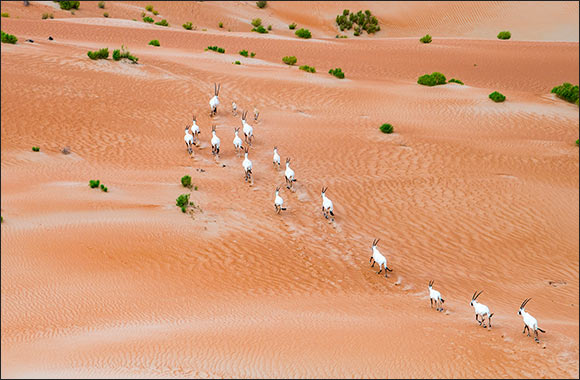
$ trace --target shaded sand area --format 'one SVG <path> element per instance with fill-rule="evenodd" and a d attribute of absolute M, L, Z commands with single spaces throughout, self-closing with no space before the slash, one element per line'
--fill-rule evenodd
<path fill-rule="evenodd" d="M 1 377 L 579 377 L 579 330 L 579 198 L 578 107 L 550 95 L 551 88 L 564 82 L 579 83 L 578 2 L 441 3 L 441 18 L 431 17 L 433 5 L 418 3 L 270 3 L 263 10 L 250 3 L 107 2 L 104 10 L 84 1 L 73 16 L 50 2 L 2 2 L 2 30 L 20 38 L 17 45 L 2 44 L 1 57 L 1 276 Z M 232 150 L 233 130 L 242 124 L 231 112 L 232 100 L 243 110 L 260 109 L 259 122 L 251 120 L 256 138 L 251 151 L 255 184 L 245 184 L 241 160 Z M 379 17 L 382 31 L 372 36 L 335 39 L 334 17 L 344 9 L 369 9 Z M 275 186 L 284 184 L 283 170 L 272 168 L 272 146 L 277 145 L 283 160 L 290 156 L 296 175 L 295 192 L 283 189 L 286 211 L 276 216 L 273 205 Z M 139 64 L 89 60 L 86 51 L 123 45 L 139 58 Z M 526 297 L 533 297 L 527 308 L 545 331 L 539 345 L 523 334 L 518 307 Z M 187 192 L 179 182 L 188 173 L 198 188 L 190 197 L 200 209 L 191 217 L 174 206 L 178 195 Z M 469 300 L 476 288 L 485 292 L 478 299 L 493 311 L 492 330 L 478 327 Z M 386 279 L 370 268 L 371 242 L 376 237 L 393 270 Z M 202 143 L 190 159 L 183 144 L 183 130 L 196 112 Z M 462 80 L 466 85 L 419 86 L 417 77 L 435 71 Z M 169 28 L 138 22 L 146 4 L 152 4 L 170 24 Z M 444 314 L 430 309 L 427 284 L 432 279 L 446 300 Z M 327 222 L 320 213 L 322 185 L 334 203 L 336 222 Z M 221 83 L 219 115 L 210 120 L 208 103 L 215 82 Z M 211 157 L 211 124 L 216 124 L 222 147 L 218 162 Z M 250 32 L 249 20 L 259 17 L 274 29 L 266 36 Z M 295 55 L 299 64 L 317 67 L 314 75 L 283 64 L 282 56 Z M 311 40 L 297 39 L 287 25 L 292 22 L 313 31 Z M 507 95 L 507 102 L 495 104 L 486 96 L 495 90 Z M 101 179 L 109 193 L 88 188 L 89 179 Z M 383 123 L 393 123 L 396 132 L 386 136 L 377 129 Z M 347 76 L 340 81 L 326 72 L 340 66 Z M 511 41 L 494 38 L 500 30 L 512 30 Z M 226 48 L 225 55 L 204 50 L 209 44 Z M 433 43 L 422 45 L 417 39 L 426 33 L 433 35 Z M 180 27 L 187 20 L 198 26 L 195 32 Z M 243 49 L 257 53 L 254 59 L 236 53 Z M 42 13 L 54 13 L 54 19 L 41 20 Z M 72 149 L 68 156 L 59 152 L 65 145 Z M 161 48 L 146 45 L 158 38 Z"/>

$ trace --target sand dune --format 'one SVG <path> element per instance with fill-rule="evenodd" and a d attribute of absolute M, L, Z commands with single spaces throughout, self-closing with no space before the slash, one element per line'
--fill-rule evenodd
<path fill-rule="evenodd" d="M 146 2 L 106 2 L 105 10 L 85 1 L 74 15 L 56 8 L 54 2 L 2 2 L 2 30 L 18 36 L 18 45 L 2 44 L 1 84 L 2 330 L 1 377 L 535 377 L 578 377 L 578 299 L 579 205 L 578 107 L 550 95 L 551 88 L 563 82 L 578 83 L 578 2 L 317 3 L 272 1 L 261 11 L 253 2 L 150 2 L 170 24 L 169 28 L 139 22 Z M 254 185 L 248 185 L 232 144 L 234 128 L 242 125 L 229 109 L 233 100 L 244 110 L 260 109 L 259 122 L 251 120 L 256 138 L 249 154 L 254 166 Z M 333 18 L 343 9 L 369 9 L 380 18 L 382 32 L 360 38 L 337 39 Z M 283 170 L 272 167 L 272 147 L 277 144 L 282 158 L 291 157 L 296 176 L 295 190 L 282 190 L 287 211 L 274 214 L 274 187 L 285 184 Z M 139 64 L 88 60 L 86 50 L 123 45 L 139 58 Z M 539 345 L 523 335 L 518 306 L 526 297 L 534 297 L 527 307 L 546 331 Z M 485 290 L 480 299 L 495 312 L 492 330 L 477 327 L 469 300 L 476 288 Z M 183 174 L 190 174 L 199 190 L 190 192 L 197 208 L 193 215 L 182 214 L 175 204 Z M 195 112 L 201 131 L 201 145 L 190 159 L 183 144 L 183 130 Z M 370 267 L 371 242 L 376 237 L 393 270 L 387 280 Z M 418 76 L 437 70 L 466 82 L 429 88 L 415 84 Z M 444 314 L 429 309 L 427 284 L 432 278 L 446 300 Z M 336 221 L 325 221 L 320 210 L 322 185 L 335 205 Z M 215 81 L 221 84 L 219 115 L 210 119 L 208 103 Z M 293 21 L 313 31 L 313 40 L 298 40 L 286 26 Z M 249 32 L 249 21 L 257 16 L 274 29 L 268 36 Z M 296 55 L 299 63 L 317 67 L 314 75 L 281 63 L 284 55 Z M 211 126 L 215 124 L 223 147 L 218 161 L 211 156 Z M 106 193 L 87 187 L 89 179 L 100 179 L 110 190 Z M 505 103 L 494 103 L 486 96 L 497 89 L 509 98 Z M 504 28 L 513 31 L 512 41 L 498 41 L 494 36 Z M 387 121 L 395 126 L 395 134 L 383 135 L 377 127 Z M 326 71 L 341 66 L 347 78 L 338 81 Z M 427 32 L 435 36 L 431 45 L 420 44 L 417 38 Z M 203 50 L 209 44 L 226 48 L 225 55 Z M 236 54 L 241 49 L 256 52 L 255 59 Z M 198 30 L 186 31 L 180 25 L 190 20 Z M 146 45 L 153 38 L 161 41 L 159 48 Z M 59 153 L 63 146 L 71 146 L 70 156 Z M 48 11 L 56 18 L 40 19 Z"/>

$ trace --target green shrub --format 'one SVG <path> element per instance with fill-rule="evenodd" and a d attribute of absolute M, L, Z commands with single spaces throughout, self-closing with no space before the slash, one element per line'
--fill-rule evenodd
<path fill-rule="evenodd" d="M 304 29 L 302 28 L 300 29 L 295 31 L 295 35 L 301 38 L 307 39 L 311 38 L 311 33 L 308 29 Z"/>
<path fill-rule="evenodd" d="M 272 26 L 270 25 L 268 25 L 267 30 L 270 31 L 272 30 Z"/>
<path fill-rule="evenodd" d="M 241 62 L 239 61 L 235 61 L 234 64 L 239 65 L 241 65 Z"/>
<path fill-rule="evenodd" d="M 98 188 L 100 184 L 100 180 L 90 180 L 89 183 L 90 188 Z"/>
<path fill-rule="evenodd" d="M 181 178 L 181 184 L 185 187 L 191 188 L 191 177 L 188 175 L 186 175 Z"/>
<path fill-rule="evenodd" d="M 5 33 L 2 31 L 0 31 L 0 35 L 1 35 L 0 39 L 2 43 L 8 43 L 15 44 L 17 41 L 18 40 L 16 36 L 9 34 Z"/>
<path fill-rule="evenodd" d="M 336 16 L 336 23 L 341 31 L 348 30 L 352 29 L 355 24 L 354 36 L 358 36 L 364 32 L 365 30 L 369 35 L 381 30 L 377 18 L 373 16 L 369 10 L 364 11 L 366 12 L 359 11 L 356 13 L 350 13 L 349 9 L 344 9 L 342 14 Z"/>
<path fill-rule="evenodd" d="M 337 38 L 348 38 L 348 36 L 344 35 L 338 35 L 338 34 L 334 37 Z"/>
<path fill-rule="evenodd" d="M 147 5 L 145 8 L 147 11 L 152 12 L 153 10 L 153 6 L 151 5 Z"/>
<path fill-rule="evenodd" d="M 390 124 L 386 123 L 380 126 L 380 131 L 384 133 L 389 134 L 393 133 L 393 126 Z"/>
<path fill-rule="evenodd" d="M 108 12 L 104 12 L 103 15 L 105 18 L 108 18 L 109 16 Z"/>
<path fill-rule="evenodd" d="M 41 151 L 40 150 L 40 148 L 36 146 L 33 146 L 32 149 L 32 151 L 37 152 Z"/>
<path fill-rule="evenodd" d="M 94 60 L 103 59 L 107 59 L 109 55 L 109 53 L 108 48 L 102 48 L 102 49 L 92 52 L 93 51 L 88 51 L 87 54 L 90 59 Z"/>
<path fill-rule="evenodd" d="M 580 139 L 577 139 L 576 142 L 576 144 L 578 147 L 580 143 Z"/>
<path fill-rule="evenodd" d="M 103 192 L 108 192 L 108 188 L 106 186 L 105 187 L 103 183 L 102 185 L 101 183 L 100 188 Z"/>
<path fill-rule="evenodd" d="M 428 34 L 427 34 L 421 38 L 420 41 L 420 42 L 425 43 L 431 43 L 432 41 L 432 37 Z"/>
<path fill-rule="evenodd" d="M 158 15 L 160 13 L 156 10 L 154 10 L 151 12 L 155 15 Z"/>
<path fill-rule="evenodd" d="M 252 58 L 255 57 L 256 53 L 255 52 L 251 52 L 251 56 Z"/>
<path fill-rule="evenodd" d="M 300 68 L 298 69 L 312 73 L 315 73 L 316 71 L 314 67 L 311 67 L 307 65 L 303 65 L 298 67 Z"/>
<path fill-rule="evenodd" d="M 297 62 L 297 58 L 294 56 L 286 56 L 282 58 L 282 61 L 288 65 L 293 65 Z"/>
<path fill-rule="evenodd" d="M 49 19 L 47 18 L 53 19 L 54 17 L 52 13 L 51 14 L 45 13 L 43 13 L 42 17 L 43 21 L 45 19 Z"/>
<path fill-rule="evenodd" d="M 176 200 L 176 205 L 179 207 L 184 208 L 182 207 L 187 207 L 189 203 L 189 194 L 181 194 Z"/>
<path fill-rule="evenodd" d="M 0 216 L 0 223 L 3 223 L 3 218 L 4 217 Z"/>
<path fill-rule="evenodd" d="M 239 51 L 239 54 L 243 56 L 248 57 L 248 53 L 249 54 L 247 50 L 243 50 Z"/>
<path fill-rule="evenodd" d="M 295 29 L 297 25 L 296 23 L 293 23 L 288 26 L 289 28 L 289 29 L 293 30 Z"/>
<path fill-rule="evenodd" d="M 160 46 L 160 44 L 158 40 L 152 40 L 149 42 L 149 46 L 150 45 L 158 47 Z"/>
<path fill-rule="evenodd" d="M 168 20 L 162 19 L 161 21 L 154 23 L 157 25 L 168 27 L 169 25 L 167 21 Z"/>
<path fill-rule="evenodd" d="M 506 97 L 502 94 L 496 91 L 492 92 L 494 93 L 489 94 L 489 98 L 493 100 L 495 102 L 501 102 L 505 101 Z"/>
<path fill-rule="evenodd" d="M 262 20 L 260 18 L 256 18 L 251 21 L 251 24 L 255 27 L 257 27 L 261 25 Z"/>
<path fill-rule="evenodd" d="M 334 69 L 330 69 L 329 72 L 332 75 L 340 79 L 342 79 L 346 76 L 345 75 L 342 71 L 341 68 L 338 68 Z"/>
<path fill-rule="evenodd" d="M 223 28 L 223 22 L 219 22 L 218 26 L 220 27 L 218 28 Z"/>
<path fill-rule="evenodd" d="M 262 8 L 266 7 L 267 3 L 267 1 L 257 1 L 256 4 L 258 8 Z"/>
<path fill-rule="evenodd" d="M 551 91 L 551 93 L 555 93 L 558 97 L 572 103 L 578 104 L 579 94 L 579 85 L 574 86 L 570 83 L 566 82 L 559 86 L 554 87 Z"/>
<path fill-rule="evenodd" d="M 191 22 L 187 22 L 182 25 L 184 29 L 189 30 L 190 30 L 194 27 L 193 26 Z"/>
<path fill-rule="evenodd" d="M 449 80 L 448 83 L 457 83 L 461 85 L 465 85 L 464 84 L 461 80 L 453 78 Z"/>
<path fill-rule="evenodd" d="M 131 55 L 130 52 L 125 50 L 124 46 L 122 46 L 121 50 L 117 49 L 116 48 L 113 52 L 113 58 L 116 62 L 124 58 L 128 59 L 134 63 L 137 63 L 138 59 L 137 57 Z"/>
<path fill-rule="evenodd" d="M 217 46 L 208 46 L 208 48 L 207 49 L 215 51 L 219 53 L 225 53 L 225 49 Z"/>
<path fill-rule="evenodd" d="M 105 2 L 103 1 L 101 1 L 98 3 L 98 7 L 102 9 L 106 8 L 105 7 Z"/>
<path fill-rule="evenodd" d="M 154 21 L 154 19 L 148 16 L 144 16 L 146 17 L 143 17 L 143 21 L 147 23 L 153 23 Z"/>
<path fill-rule="evenodd" d="M 6 17 L 6 18 L 10 17 L 9 13 L 1 13 L 1 15 L 0 13 L 1 17 Z"/>
<path fill-rule="evenodd" d="M 511 33 L 508 31 L 501 31 L 497 36 L 498 39 L 506 40 L 511 38 Z"/>
<path fill-rule="evenodd" d="M 80 5 L 80 1 L 59 1 L 60 8 L 64 10 L 76 9 L 78 10 Z"/>
<path fill-rule="evenodd" d="M 198 191 L 198 186 L 196 186 L 198 185 L 194 186 L 194 190 L 197 191 Z"/>
<path fill-rule="evenodd" d="M 263 25 L 261 25 L 257 27 L 252 29 L 252 31 L 254 31 L 262 34 L 266 34 L 268 33 L 267 29 L 262 26 Z"/>
<path fill-rule="evenodd" d="M 418 78 L 418 79 L 417 83 L 422 85 L 431 86 L 439 85 L 447 83 L 446 82 L 446 77 L 442 74 L 438 72 L 434 72 L 431 74 L 426 74 Z"/>

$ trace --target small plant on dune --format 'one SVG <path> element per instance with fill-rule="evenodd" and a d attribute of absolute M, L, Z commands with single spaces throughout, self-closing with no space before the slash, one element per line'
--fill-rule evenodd
<path fill-rule="evenodd" d="M 267 4 L 267 1 L 257 1 L 256 4 L 258 8 L 265 8 Z"/>
<path fill-rule="evenodd" d="M 297 62 L 297 58 L 294 56 L 286 56 L 282 58 L 282 60 L 285 64 L 289 65 L 293 65 Z"/>
<path fill-rule="evenodd" d="M 225 53 L 225 49 L 222 48 L 217 46 L 208 46 L 208 48 L 207 49 L 218 52 L 219 53 L 223 53 L 221 54 Z"/>
<path fill-rule="evenodd" d="M 160 21 L 155 23 L 156 25 L 168 27 L 169 25 L 167 21 L 168 20 L 163 19 Z"/>
<path fill-rule="evenodd" d="M 356 13 L 350 13 L 349 9 L 344 9 L 341 15 L 337 15 L 335 21 L 341 31 L 352 29 L 354 25 L 354 35 L 358 36 L 365 31 L 370 35 L 381 30 L 377 18 L 371 14 L 370 10 L 360 11 Z"/>
<path fill-rule="evenodd" d="M 272 30 L 272 25 L 268 25 L 267 30 L 270 31 Z"/>
<path fill-rule="evenodd" d="M 64 10 L 79 9 L 80 3 L 80 1 L 59 1 L 60 8 Z"/>
<path fill-rule="evenodd" d="M 300 29 L 295 31 L 295 35 L 299 37 L 300 38 L 308 39 L 312 36 L 310 31 L 307 29 L 302 28 Z"/>
<path fill-rule="evenodd" d="M 89 183 L 90 188 L 98 188 L 100 184 L 100 180 L 90 180 Z"/>
<path fill-rule="evenodd" d="M 120 50 L 116 48 L 113 52 L 113 58 L 116 62 L 122 59 L 127 59 L 131 61 L 133 63 L 138 63 L 136 62 L 140 59 L 136 57 L 132 55 L 131 55 L 129 51 L 125 50 L 125 48 L 122 44 L 122 48 Z"/>
<path fill-rule="evenodd" d="M 579 85 L 574 86 L 570 83 L 566 82 L 559 86 L 554 87 L 550 92 L 553 93 L 558 97 L 569 102 L 573 103 L 578 105 L 579 95 Z"/>
<path fill-rule="evenodd" d="M 184 29 L 188 30 L 192 30 L 193 26 L 191 22 L 187 22 L 182 25 Z"/>
<path fill-rule="evenodd" d="M 261 25 L 257 27 L 252 29 L 252 31 L 259 32 L 257 33 L 263 34 L 267 34 L 268 32 L 266 28 L 265 28 Z"/>
<path fill-rule="evenodd" d="M 432 41 L 432 37 L 428 34 L 427 34 L 421 38 L 420 41 L 421 42 L 427 44 L 427 43 L 431 43 Z"/>
<path fill-rule="evenodd" d="M 336 68 L 334 69 L 330 69 L 329 72 L 332 75 L 340 79 L 344 79 L 345 75 L 342 71 L 341 68 Z"/>
<path fill-rule="evenodd" d="M 464 84 L 461 80 L 454 78 L 451 79 L 447 82 L 450 83 L 456 83 L 461 85 L 465 85 Z"/>
<path fill-rule="evenodd" d="M 251 24 L 255 27 L 256 27 L 260 26 L 262 21 L 261 18 L 256 18 L 251 21 Z"/>
<path fill-rule="evenodd" d="M 489 98 L 493 100 L 495 102 L 501 102 L 505 101 L 506 97 L 502 94 L 496 91 L 492 92 L 494 93 L 489 94 Z"/>
<path fill-rule="evenodd" d="M 109 53 L 108 48 L 102 48 L 102 49 L 95 51 L 88 51 L 87 54 L 90 59 L 94 60 L 103 59 L 107 59 L 109 55 Z"/>
<path fill-rule="evenodd" d="M 158 47 L 160 46 L 160 44 L 158 40 L 152 40 L 149 42 L 149 46 L 150 45 Z"/>
<path fill-rule="evenodd" d="M 288 27 L 290 28 L 288 29 L 294 30 L 297 26 L 297 24 L 295 23 L 290 24 Z"/>
<path fill-rule="evenodd" d="M 144 16 L 146 17 L 143 17 L 143 21 L 147 23 L 153 23 L 154 21 L 154 19 L 148 16 Z"/>
<path fill-rule="evenodd" d="M 299 69 L 304 71 L 312 73 L 316 73 L 316 69 L 307 65 L 301 65 L 303 66 L 299 66 Z"/>
<path fill-rule="evenodd" d="M 98 7 L 102 9 L 106 8 L 105 7 L 105 2 L 103 1 L 101 1 L 98 3 Z"/>
<path fill-rule="evenodd" d="M 498 39 L 506 40 L 511 38 L 511 33 L 508 31 L 501 31 L 497 36 Z"/>
<path fill-rule="evenodd" d="M 243 56 L 248 57 L 249 54 L 247 50 L 242 50 L 238 52 L 240 53 L 239 54 Z"/>
<path fill-rule="evenodd" d="M 154 10 L 151 12 L 155 15 L 158 15 L 160 13 L 156 10 Z"/>
<path fill-rule="evenodd" d="M 176 200 L 176 205 L 181 208 L 182 212 L 185 213 L 187 208 L 189 205 L 189 194 L 181 194 Z"/>
<path fill-rule="evenodd" d="M 3 218 L 4 217 L 0 216 L 0 223 L 3 223 Z"/>
<path fill-rule="evenodd" d="M 10 17 L 9 13 L 1 13 L 1 15 L 0 13 L 1 17 L 6 17 L 6 18 Z"/>
<path fill-rule="evenodd" d="M 234 64 L 239 65 L 241 65 L 241 62 L 239 61 L 235 61 Z"/>
<path fill-rule="evenodd" d="M 576 144 L 578 147 L 580 143 L 580 139 L 577 139 L 576 142 Z"/>
<path fill-rule="evenodd" d="M 190 176 L 188 175 L 186 175 L 181 178 L 181 183 L 183 186 L 184 187 L 191 188 L 192 182 L 192 180 Z"/>
<path fill-rule="evenodd" d="M 37 152 L 41 151 L 40 150 L 40 148 L 36 146 L 33 146 L 32 149 L 32 151 Z"/>
<path fill-rule="evenodd" d="M 418 78 L 418 79 L 417 83 L 423 85 L 430 86 L 441 85 L 446 83 L 446 78 L 442 73 L 436 72 L 431 73 L 433 74 L 426 74 Z"/>
<path fill-rule="evenodd" d="M 255 52 L 251 52 L 250 56 L 253 58 L 254 56 L 255 58 L 256 53 Z"/>
<path fill-rule="evenodd" d="M 107 18 L 109 17 L 109 13 L 108 12 L 104 12 L 103 15 L 106 19 Z"/>
<path fill-rule="evenodd" d="M 379 128 L 382 133 L 389 134 L 393 133 L 393 126 L 390 124 L 386 123 L 382 125 L 381 124 L 380 128 Z"/>
<path fill-rule="evenodd" d="M 43 21 L 45 19 L 49 19 L 47 18 L 53 19 L 54 17 L 52 13 L 51 14 L 47 13 L 43 13 L 42 17 Z"/>
<path fill-rule="evenodd" d="M 108 188 L 103 184 L 102 185 L 101 183 L 100 188 L 103 192 L 108 192 Z"/>
<path fill-rule="evenodd" d="M 344 35 L 338 35 L 338 34 L 334 37 L 337 38 L 348 38 L 348 36 Z"/>
<path fill-rule="evenodd" d="M 223 28 L 223 22 L 219 22 L 218 26 L 220 27 L 218 28 Z"/>
<path fill-rule="evenodd" d="M 153 6 L 151 5 L 147 5 L 145 8 L 147 11 L 152 12 L 153 10 Z"/>
<path fill-rule="evenodd" d="M 0 31 L 0 35 L 1 35 L 0 39 L 2 43 L 6 43 L 15 44 L 17 41 L 18 40 L 16 36 L 9 34 L 5 33 L 2 31 Z"/>

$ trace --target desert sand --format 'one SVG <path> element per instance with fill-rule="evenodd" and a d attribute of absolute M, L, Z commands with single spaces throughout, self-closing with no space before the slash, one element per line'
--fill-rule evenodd
<path fill-rule="evenodd" d="M 2 378 L 151 377 L 276 377 L 579 378 L 579 195 L 578 106 L 555 97 L 549 90 L 565 82 L 579 83 L 578 2 L 321 3 L 271 2 L 262 10 L 252 2 L 107 2 L 104 10 L 84 0 L 74 15 L 52 2 L 1 2 L 2 30 L 19 38 L 17 45 L 1 44 L 1 370 Z M 260 110 L 259 122 L 250 119 L 256 139 L 250 150 L 255 184 L 248 185 L 231 141 L 241 118 L 231 115 L 232 100 L 243 110 Z M 334 19 L 345 7 L 353 11 L 369 9 L 380 19 L 381 31 L 375 35 L 337 39 Z M 272 167 L 272 146 L 277 145 L 283 160 L 290 156 L 297 180 L 294 191 L 281 189 L 287 211 L 274 214 L 274 188 L 284 184 L 283 170 Z M 539 344 L 522 334 L 523 320 L 517 313 L 521 301 L 532 296 L 527 308 L 545 331 Z M 110 52 L 125 45 L 140 63 L 89 60 L 86 51 L 108 47 Z M 198 190 L 190 193 L 198 208 L 191 216 L 175 207 L 183 175 L 190 175 Z M 491 329 L 479 328 L 469 302 L 474 290 L 485 290 L 478 299 L 494 312 Z M 183 130 L 195 113 L 201 129 L 201 145 L 190 159 L 183 142 Z M 371 244 L 376 237 L 392 271 L 387 279 L 370 266 Z M 419 86 L 417 77 L 435 71 L 462 80 L 466 85 Z M 169 28 L 141 22 L 141 12 L 151 3 L 170 24 Z M 430 308 L 427 285 L 430 279 L 445 298 L 445 313 Z M 322 185 L 334 203 L 335 222 L 325 220 L 320 210 Z M 210 119 L 208 102 L 215 82 L 221 83 L 219 115 Z M 216 125 L 222 147 L 218 161 L 211 156 L 211 125 Z M 274 29 L 268 34 L 251 33 L 250 20 L 259 17 Z M 310 41 L 297 38 L 287 25 L 293 22 L 313 32 Z M 108 194 L 88 187 L 90 179 L 100 179 L 108 188 Z M 493 103 L 487 96 L 494 90 L 507 95 L 506 103 Z M 296 55 L 299 64 L 291 68 L 280 61 L 284 55 Z M 347 76 L 341 81 L 327 72 L 340 66 Z M 377 128 L 391 122 L 396 132 L 387 136 Z M 225 55 L 204 50 L 209 44 L 226 48 Z M 509 41 L 495 39 L 501 29 L 513 32 Z M 315 75 L 298 70 L 303 63 L 317 68 Z M 426 46 L 417 40 L 428 32 L 434 41 Z M 242 48 L 257 54 L 253 59 L 238 55 Z M 180 26 L 188 20 L 198 28 L 189 32 Z M 42 13 L 54 13 L 54 19 L 41 20 Z M 147 45 L 158 38 L 161 47 Z M 69 156 L 59 151 L 69 145 Z"/>

